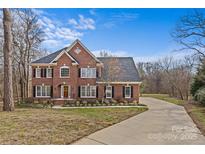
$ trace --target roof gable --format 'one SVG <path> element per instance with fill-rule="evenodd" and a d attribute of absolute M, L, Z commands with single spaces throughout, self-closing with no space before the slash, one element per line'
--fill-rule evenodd
<path fill-rule="evenodd" d="M 64 52 L 66 52 L 69 57 L 76 63 L 78 63 L 76 59 L 69 54 L 70 50 L 78 43 L 83 47 L 81 48 L 84 48 L 87 53 L 97 62 L 100 63 L 100 62 L 88 49 L 88 48 L 83 45 L 80 40 L 76 39 L 78 40 L 76 40 L 69 46 L 55 52 L 41 58 L 37 60 L 32 62 L 32 64 L 39 63 L 46 63 L 50 64 L 55 62 L 61 55 L 63 55 Z"/>
<path fill-rule="evenodd" d="M 71 59 L 74 64 L 78 64 L 78 62 L 65 50 L 64 50 L 59 54 L 57 55 L 59 56 L 55 56 L 57 57 L 50 62 L 51 63 L 56 62 L 64 53 Z"/>

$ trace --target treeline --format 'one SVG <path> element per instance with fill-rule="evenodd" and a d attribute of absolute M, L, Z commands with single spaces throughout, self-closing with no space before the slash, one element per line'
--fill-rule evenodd
<path fill-rule="evenodd" d="M 168 57 L 157 60 L 156 62 L 150 62 L 144 63 L 142 62 L 137 64 L 142 78 L 143 82 L 141 86 L 141 92 L 144 93 L 160 93 L 169 94 L 170 96 L 179 98 L 183 100 L 187 100 L 189 96 L 190 92 L 190 86 L 192 79 L 193 76 L 194 62 L 193 58 L 189 57 L 185 57 L 185 58 L 181 60 L 177 60 L 172 57 Z"/>
<path fill-rule="evenodd" d="M 189 53 L 190 57 L 185 57 L 184 59 L 176 60 L 177 56 L 173 58 L 169 57 L 155 61 L 157 62 L 141 63 L 138 64 L 143 81 L 142 88 L 142 92 L 147 93 L 166 93 L 171 96 L 176 97 L 187 100 L 191 95 L 196 100 L 200 102 L 205 103 L 205 17 L 204 13 L 199 10 L 195 9 L 190 12 L 186 15 L 182 16 L 176 24 L 175 29 L 171 32 L 171 36 L 180 46 L 180 48 L 175 50 L 175 52 L 179 52 L 183 51 Z"/>

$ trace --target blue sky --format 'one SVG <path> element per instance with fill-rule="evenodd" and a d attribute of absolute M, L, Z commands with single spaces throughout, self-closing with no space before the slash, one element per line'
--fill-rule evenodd
<path fill-rule="evenodd" d="M 184 55 L 184 53 L 173 53 L 174 49 L 178 48 L 177 44 L 172 39 L 170 36 L 170 32 L 174 29 L 176 23 L 180 17 L 193 11 L 193 9 L 34 9 L 40 16 L 39 22 L 46 34 L 46 40 L 42 45 L 51 52 L 53 52 L 66 46 L 73 42 L 78 37 L 94 54 L 98 55 L 100 51 L 104 50 L 118 56 L 132 56 L 138 61 L 151 61 L 170 54 L 179 57 Z"/>

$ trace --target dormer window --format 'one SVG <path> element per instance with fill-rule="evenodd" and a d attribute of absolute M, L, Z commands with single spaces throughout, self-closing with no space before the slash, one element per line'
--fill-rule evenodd
<path fill-rule="evenodd" d="M 75 53 L 79 54 L 81 51 L 81 50 L 78 46 L 75 50 Z"/>
<path fill-rule="evenodd" d="M 65 78 L 69 77 L 70 73 L 69 67 L 67 66 L 62 66 L 60 69 L 60 76 L 61 78 Z"/>

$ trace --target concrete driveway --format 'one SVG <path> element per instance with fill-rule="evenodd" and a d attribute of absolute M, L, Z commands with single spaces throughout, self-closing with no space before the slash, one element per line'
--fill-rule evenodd
<path fill-rule="evenodd" d="M 73 144 L 84 144 L 88 145 L 103 144 L 117 145 L 122 144 L 205 144 L 205 138 L 198 129 L 191 119 L 182 106 L 175 105 L 167 102 L 152 98 L 140 98 L 140 102 L 149 106 L 149 110 L 145 112 L 114 125 L 107 128 L 103 129 L 88 136 L 83 138 Z"/>

